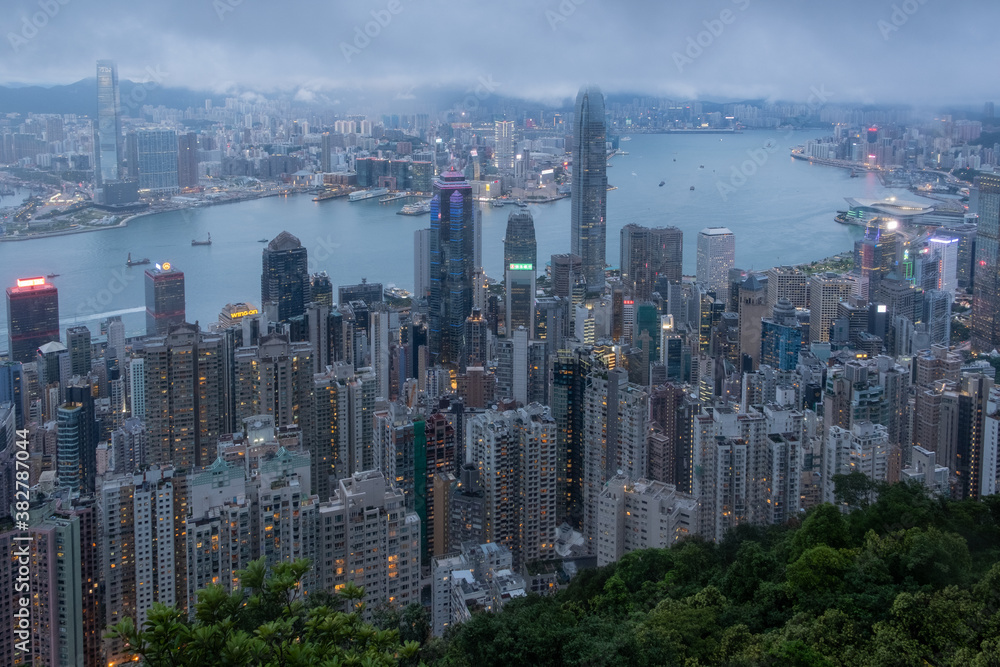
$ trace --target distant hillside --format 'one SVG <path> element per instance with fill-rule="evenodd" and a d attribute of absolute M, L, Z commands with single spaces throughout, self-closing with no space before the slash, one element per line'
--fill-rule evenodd
<path fill-rule="evenodd" d="M 0 86 L 0 113 L 19 113 L 72 114 L 92 116 L 96 113 L 96 78 L 90 78 L 66 85 L 48 87 L 34 86 Z M 223 104 L 223 97 L 184 88 L 161 87 L 150 83 L 145 86 L 145 95 L 137 92 L 133 98 L 133 90 L 144 84 L 125 80 L 120 82 L 120 92 L 123 106 L 127 111 L 131 100 L 142 100 L 131 104 L 135 112 L 128 115 L 135 116 L 142 105 L 147 104 L 182 109 L 192 106 L 203 106 L 205 99 L 211 98 L 214 104 Z"/>

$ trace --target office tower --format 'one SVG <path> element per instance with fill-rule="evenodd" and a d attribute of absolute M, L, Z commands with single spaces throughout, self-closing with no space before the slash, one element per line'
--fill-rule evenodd
<path fill-rule="evenodd" d="M 808 308 L 809 278 L 804 272 L 797 268 L 789 266 L 780 266 L 768 269 L 765 273 L 767 280 L 767 302 L 772 308 L 782 298 L 786 299 L 791 303 L 793 308 Z"/>
<path fill-rule="evenodd" d="M 414 297 L 418 299 L 428 298 L 430 291 L 430 242 L 431 228 L 414 230 Z"/>
<path fill-rule="evenodd" d="M 805 329 L 798 321 L 795 308 L 787 298 L 781 297 L 772 309 L 772 317 L 761 320 L 760 349 L 760 363 L 782 371 L 790 371 L 795 369 L 798 363 L 799 352 L 806 348 L 808 343 L 805 339 Z"/>
<path fill-rule="evenodd" d="M 0 404 L 8 403 L 13 405 L 16 428 L 23 429 L 29 396 L 23 365 L 19 362 L 0 362 Z"/>
<path fill-rule="evenodd" d="M 504 267 L 505 274 L 511 264 L 530 264 L 534 268 L 537 263 L 537 247 L 533 217 L 527 209 L 516 209 L 510 213 L 508 217 L 504 242 Z"/>
<path fill-rule="evenodd" d="M 85 326 L 77 326 L 66 329 L 66 343 L 70 361 L 70 371 L 72 375 L 84 376 L 91 372 L 91 334 L 89 328 Z"/>
<path fill-rule="evenodd" d="M 646 441 L 648 423 L 649 395 L 639 386 L 628 382 L 628 372 L 618 368 L 610 370 L 592 369 L 583 397 L 583 469 L 582 473 L 583 533 L 588 553 L 596 553 L 597 543 L 599 497 L 604 485 L 620 470 L 637 479 L 645 475 L 647 462 Z"/>
<path fill-rule="evenodd" d="M 310 278 L 310 301 L 316 303 L 332 307 L 334 304 L 332 283 L 326 271 L 321 271 L 313 274 Z"/>
<path fill-rule="evenodd" d="M 124 155 L 125 165 L 122 169 L 124 177 L 129 181 L 134 182 L 136 193 L 138 188 L 139 169 L 138 164 L 138 150 L 136 133 L 134 131 L 126 132 L 125 139 L 125 153 Z"/>
<path fill-rule="evenodd" d="M 146 459 L 152 464 L 172 464 L 179 469 L 209 465 L 216 457 L 216 445 L 220 434 L 231 432 L 229 408 L 230 394 L 230 372 L 226 341 L 223 336 L 200 331 L 197 325 L 181 324 L 170 328 L 167 334 L 148 338 L 144 353 L 144 389 L 149 447 Z"/>
<path fill-rule="evenodd" d="M 15 286 L 7 288 L 6 295 L 8 334 L 8 357 L 10 361 L 25 363 L 34 361 L 37 348 L 50 341 L 60 341 L 58 291 L 54 285 L 47 283 L 44 277 L 17 279 Z"/>
<path fill-rule="evenodd" d="M 338 287 L 338 303 L 350 303 L 356 301 L 363 301 L 369 306 L 374 306 L 375 304 L 382 303 L 384 299 L 382 283 L 368 283 L 366 278 L 362 278 L 362 283 L 354 285 L 343 285 Z"/>
<path fill-rule="evenodd" d="M 436 523 L 447 516 L 448 506 L 438 504 L 434 489 L 435 478 L 440 474 L 454 473 L 459 452 L 455 429 L 444 414 L 434 413 L 423 419 L 417 419 L 414 423 L 413 458 L 413 472 L 408 475 L 397 469 L 397 475 L 404 478 L 404 486 L 412 479 L 409 490 L 413 501 L 407 505 L 414 507 L 421 523 L 421 550 L 422 562 L 429 563 L 431 556 L 442 552 L 443 545 L 437 541 L 434 529 Z M 464 452 L 460 456 L 464 461 Z"/>
<path fill-rule="evenodd" d="M 420 601 L 420 522 L 415 514 L 406 510 L 402 491 L 393 488 L 378 470 L 370 470 L 356 473 L 338 483 L 334 497 L 319 505 L 316 520 L 317 552 L 332 563 L 322 567 L 320 586 L 328 592 L 338 590 L 349 582 L 365 589 L 366 617 L 384 603 L 402 608 L 411 603 Z"/>
<path fill-rule="evenodd" d="M 185 290 L 184 273 L 176 269 L 169 263 L 163 263 L 145 271 L 146 335 L 165 335 L 170 328 L 185 322 Z"/>
<path fill-rule="evenodd" d="M 307 250 L 296 237 L 284 230 L 268 244 L 262 252 L 261 298 L 263 311 L 271 321 L 285 322 L 304 313 L 306 304 L 311 300 L 310 295 L 311 282 L 308 270 Z"/>
<path fill-rule="evenodd" d="M 498 412 L 493 410 L 473 416 L 467 423 L 467 456 L 480 471 L 486 511 L 485 540 L 507 547 L 512 553 L 515 566 L 553 557 L 556 522 L 556 450 L 555 423 L 546 407 L 535 403 L 515 411 Z"/>
<path fill-rule="evenodd" d="M 171 468 L 153 467 L 143 472 L 106 478 L 98 492 L 98 511 L 101 541 L 101 572 L 104 585 L 104 619 L 107 626 L 116 624 L 125 618 L 132 618 L 138 628 L 143 625 L 152 606 L 157 602 L 183 610 L 187 608 L 185 525 L 187 497 L 186 480 Z M 132 658 L 119 639 L 107 641 L 107 660 L 116 665 Z"/>
<path fill-rule="evenodd" d="M 457 369 L 464 357 L 464 324 L 473 307 L 473 273 L 476 268 L 475 210 L 471 187 L 460 172 L 449 170 L 434 181 L 434 194 L 431 201 L 429 328 L 429 351 L 431 364 Z"/>
<path fill-rule="evenodd" d="M 579 255 L 571 254 L 556 254 L 551 256 L 551 275 L 553 292 L 554 296 L 570 299 L 573 295 L 573 288 L 582 274 L 582 261 Z"/>
<path fill-rule="evenodd" d="M 59 487 L 73 490 L 84 494 L 93 493 L 96 475 L 96 450 L 98 438 L 98 431 L 94 413 L 94 403 L 89 383 L 65 387 L 66 402 L 59 406 L 57 412 L 58 447 L 57 452 Z"/>
<path fill-rule="evenodd" d="M 849 299 L 854 285 L 850 280 L 835 273 L 827 272 L 811 276 L 810 282 L 810 323 L 809 334 L 812 341 L 826 342 L 830 341 L 830 329 L 838 314 L 838 304 Z"/>
<path fill-rule="evenodd" d="M 502 172 L 514 169 L 515 141 L 515 129 L 513 121 L 495 121 L 494 126 L 494 161 L 496 168 Z"/>
<path fill-rule="evenodd" d="M 954 292 L 933 289 L 925 292 L 923 307 L 923 320 L 926 325 L 931 344 L 941 344 L 946 345 L 950 344 L 952 314 L 952 301 L 954 297 Z"/>
<path fill-rule="evenodd" d="M 311 454 L 312 466 L 311 478 L 317 494 L 322 498 L 329 498 L 336 488 L 336 482 L 354 473 L 375 468 L 378 460 L 374 437 L 374 414 L 376 394 L 376 377 L 370 369 L 364 369 L 356 375 L 352 366 L 343 362 L 338 362 L 321 374 L 315 375 L 313 381 L 313 405 L 303 429 L 304 439 Z"/>
<path fill-rule="evenodd" d="M 697 502 L 692 496 L 677 491 L 676 487 L 662 482 L 645 479 L 631 480 L 626 474 L 616 474 L 601 491 L 599 499 L 598 518 L 598 542 L 596 546 L 597 566 L 601 567 L 617 561 L 625 554 L 640 549 L 665 549 L 671 547 L 682 538 L 694 534 L 698 527 Z"/>
<path fill-rule="evenodd" d="M 649 300 L 657 289 L 657 281 L 661 279 L 678 284 L 682 277 L 682 258 L 683 234 L 677 227 L 649 228 L 629 223 L 621 229 L 621 248 L 620 263 L 622 282 L 630 291 L 633 298 L 639 301 Z"/>
<path fill-rule="evenodd" d="M 564 348 L 569 326 L 569 300 L 561 297 L 540 297 L 535 300 L 535 330 L 532 337 L 536 340 L 545 341 L 546 345 L 546 355 L 551 355 Z"/>
<path fill-rule="evenodd" d="M 766 280 L 761 280 L 756 274 L 752 274 L 740 285 L 738 309 L 739 323 L 741 364 L 745 364 L 748 357 L 752 365 L 751 369 L 757 368 L 760 364 L 762 320 L 767 314 L 768 308 L 766 301 L 767 288 Z"/>
<path fill-rule="evenodd" d="M 943 232 L 928 239 L 927 244 L 932 261 L 936 264 L 936 280 L 934 285 L 921 285 L 925 289 L 937 289 L 953 295 L 958 287 L 958 252 L 960 241 L 959 237 L 952 237 L 944 230 Z"/>
<path fill-rule="evenodd" d="M 98 60 L 97 65 L 97 122 L 95 128 L 95 170 L 97 185 L 101 186 L 106 182 L 119 180 L 121 176 L 122 146 L 121 127 L 121 108 L 117 68 L 115 62 L 108 60 Z"/>
<path fill-rule="evenodd" d="M 178 139 L 175 131 L 163 129 L 136 131 L 136 140 L 138 159 L 139 190 L 155 196 L 163 196 L 175 194 L 179 191 L 178 180 Z"/>
<path fill-rule="evenodd" d="M 659 362 L 663 363 L 666 375 L 665 380 L 671 382 L 685 382 L 690 375 L 691 355 L 686 336 L 678 331 L 672 315 L 662 315 L 660 319 Z"/>
<path fill-rule="evenodd" d="M 198 144 L 197 136 L 193 131 L 177 136 L 178 148 L 178 188 L 197 187 L 199 175 Z"/>
<path fill-rule="evenodd" d="M 585 86 L 580 89 L 575 106 L 572 159 L 571 230 L 571 252 L 581 257 L 581 270 L 589 292 L 602 293 L 605 283 L 604 269 L 606 258 L 606 197 L 607 193 L 605 108 L 603 93 L 595 86 Z"/>
<path fill-rule="evenodd" d="M 700 230 L 697 242 L 697 282 L 705 285 L 708 291 L 714 291 L 717 298 L 725 299 L 728 292 L 729 279 L 729 271 L 734 268 L 735 260 L 735 238 L 732 231 L 724 227 L 708 227 Z"/>
<path fill-rule="evenodd" d="M 854 262 L 861 274 L 860 295 L 864 298 L 868 298 L 871 284 L 880 280 L 893 271 L 896 265 L 897 234 L 898 222 L 894 220 L 874 219 L 866 226 L 864 238 L 857 240 L 854 245 Z"/>
<path fill-rule="evenodd" d="M 331 160 L 332 146 L 330 132 L 324 132 L 321 136 L 321 171 L 324 173 L 331 173 Z"/>
<path fill-rule="evenodd" d="M 979 352 L 988 352 L 1000 346 L 1000 175 L 980 175 L 974 180 L 979 192 L 979 219 L 976 242 L 976 254 L 972 317 L 972 350 Z"/>
<path fill-rule="evenodd" d="M 535 306 L 536 274 L 534 263 L 510 263 L 505 266 L 506 282 L 505 309 L 505 331 L 507 337 L 511 337 L 513 332 L 522 327 L 529 332 L 533 333 L 535 329 Z"/>
<path fill-rule="evenodd" d="M 126 358 L 125 328 L 121 318 L 117 316 L 113 316 L 108 319 L 107 324 L 107 349 L 114 351 L 113 355 L 119 362 L 119 367 L 124 367 L 124 363 Z"/>
<path fill-rule="evenodd" d="M 307 407 L 311 389 L 314 369 L 312 359 L 312 347 L 306 342 L 290 343 L 287 336 L 275 333 L 263 336 L 258 345 L 242 347 L 235 352 L 233 366 L 235 377 L 234 387 L 236 411 L 233 418 L 236 423 L 257 415 L 271 415 L 277 428 L 300 423 L 302 412 Z"/>

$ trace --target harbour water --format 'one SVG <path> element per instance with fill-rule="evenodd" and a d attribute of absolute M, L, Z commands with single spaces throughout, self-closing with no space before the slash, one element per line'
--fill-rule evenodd
<path fill-rule="evenodd" d="M 413 289 L 413 230 L 429 225 L 429 216 L 396 216 L 404 200 L 382 205 L 376 200 L 350 202 L 343 198 L 314 203 L 311 195 L 293 195 L 139 217 L 125 228 L 0 244 L 0 286 L 12 286 L 18 277 L 60 274 L 51 281 L 59 288 L 62 327 L 85 322 L 97 335 L 100 320 L 110 314 L 122 315 L 129 336 L 144 332 L 143 266 L 126 268 L 126 255 L 171 263 L 185 273 L 188 321 L 211 323 L 226 303 L 247 301 L 259 306 L 262 240 L 288 229 L 308 248 L 310 271 L 327 270 L 334 285 L 357 283 L 363 278 Z M 607 263 L 619 266 L 620 228 L 629 222 L 649 226 L 675 225 L 684 231 L 684 273 L 694 273 L 696 232 L 707 226 L 727 226 L 735 232 L 737 265 L 746 269 L 807 262 L 850 249 L 859 231 L 834 222 L 835 211 L 845 209 L 844 197 L 883 197 L 889 194 L 872 173 L 852 180 L 848 171 L 791 159 L 787 150 L 819 132 L 757 131 L 731 135 L 635 135 L 621 146 L 630 154 L 613 157 L 607 178 L 616 189 L 608 193 Z M 528 206 L 535 219 L 539 266 L 545 265 L 551 254 L 570 251 L 570 199 Z M 498 208 L 482 208 L 484 266 L 491 277 L 502 275 L 502 241 L 510 207 Z M 6 348 L 6 311 L 0 312 L 0 348 Z M 191 239 L 205 239 L 211 232 L 213 245 L 191 247 Z"/>

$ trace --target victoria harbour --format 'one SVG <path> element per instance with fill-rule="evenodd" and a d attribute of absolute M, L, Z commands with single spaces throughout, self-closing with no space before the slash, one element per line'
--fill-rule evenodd
<path fill-rule="evenodd" d="M 63 325 L 86 324 L 96 333 L 101 318 L 121 314 L 129 336 L 144 332 L 143 266 L 125 267 L 126 257 L 150 258 L 153 263 L 169 262 L 186 273 L 188 318 L 209 325 L 226 303 L 247 302 L 259 305 L 262 238 L 272 238 L 284 229 L 297 236 L 308 250 L 310 271 L 328 271 L 333 285 L 358 283 L 363 278 L 413 289 L 413 230 L 429 225 L 427 216 L 396 216 L 402 203 L 348 202 L 345 198 L 315 203 L 310 195 L 291 195 L 138 217 L 122 228 L 0 244 L 0 278 L 6 285 L 25 275 L 57 274 Z M 885 198 L 891 191 L 880 185 L 875 173 L 852 179 L 846 170 L 809 164 L 789 158 L 788 149 L 812 137 L 811 132 L 753 132 L 721 136 L 709 135 L 637 134 L 621 146 L 628 153 L 610 160 L 608 201 L 607 262 L 618 266 L 620 228 L 626 224 L 678 226 L 685 234 L 684 273 L 694 273 L 694 239 L 699 229 L 709 225 L 724 225 L 735 232 L 737 267 L 761 270 L 773 265 L 809 262 L 850 249 L 858 231 L 834 222 L 836 211 L 844 208 L 844 197 Z M 539 262 L 569 249 L 570 199 L 528 206 L 535 220 Z M 482 207 L 483 263 L 491 279 L 502 275 L 502 244 L 509 208 Z M 191 239 L 204 239 L 211 232 L 213 245 L 191 247 Z M 6 314 L 1 315 L 0 336 L 6 332 Z"/>

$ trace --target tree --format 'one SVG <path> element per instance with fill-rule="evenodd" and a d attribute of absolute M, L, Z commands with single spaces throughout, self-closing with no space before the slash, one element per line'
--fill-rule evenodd
<path fill-rule="evenodd" d="M 199 592 L 193 622 L 186 619 L 181 611 L 161 604 L 154 604 L 143 627 L 138 629 L 129 617 L 111 628 L 106 636 L 123 640 L 125 649 L 151 667 L 186 667 L 198 665 L 258 665 L 262 667 L 296 667 L 356 664 L 375 667 L 413 662 L 420 646 L 415 641 L 400 645 L 398 630 L 378 630 L 361 619 L 363 589 L 345 586 L 341 596 L 350 611 L 341 611 L 324 605 L 308 607 L 303 601 L 301 579 L 310 567 L 308 559 L 275 564 L 269 572 L 262 557 L 239 572 L 242 588 L 229 594 L 220 586 L 211 586 Z"/>

